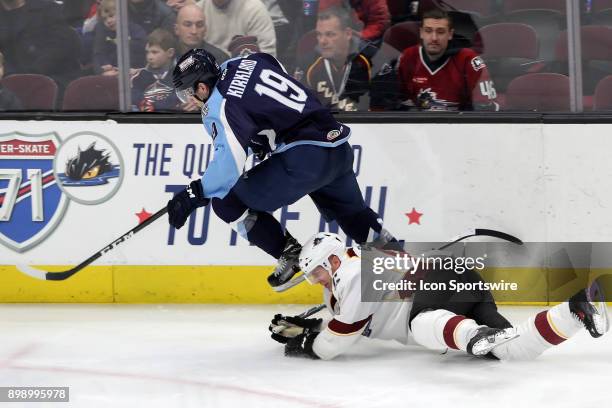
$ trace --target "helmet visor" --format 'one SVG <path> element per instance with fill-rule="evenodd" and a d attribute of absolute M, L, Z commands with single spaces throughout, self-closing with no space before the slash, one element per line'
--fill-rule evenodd
<path fill-rule="evenodd" d="M 312 285 L 318 284 L 319 283 L 323 281 L 327 278 L 329 278 L 329 272 L 322 266 L 318 266 L 312 270 L 308 273 L 304 274 L 306 280 Z"/>
<path fill-rule="evenodd" d="M 187 89 L 178 90 L 177 88 L 176 93 L 176 94 L 181 103 L 187 103 L 191 101 L 191 97 L 195 95 L 194 89 L 192 88 L 185 88 Z"/>

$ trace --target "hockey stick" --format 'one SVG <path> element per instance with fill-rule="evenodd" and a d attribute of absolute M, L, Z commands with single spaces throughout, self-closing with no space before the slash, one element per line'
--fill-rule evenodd
<path fill-rule="evenodd" d="M 309 309 L 297 316 L 303 318 L 307 318 L 320 311 L 327 307 L 326 306 L 325 304 L 320 304 Z M 271 329 L 273 333 L 277 334 L 286 329 L 287 329 L 288 326 L 282 325 L 278 325 Z"/>
<path fill-rule="evenodd" d="M 59 281 L 67 279 L 95 261 L 96 260 L 105 254 L 131 238 L 138 232 L 146 227 L 167 213 L 167 208 L 164 207 L 144 221 L 121 236 L 90 257 L 73 268 L 65 271 L 57 272 L 50 272 L 34 268 L 27 265 L 16 265 L 18 270 L 34 278 L 44 280 L 52 280 Z"/>
<path fill-rule="evenodd" d="M 511 242 L 518 245 L 523 245 L 523 242 L 518 238 L 506 233 L 500 231 L 489 229 L 483 229 L 477 228 L 472 231 L 470 230 L 467 234 L 463 235 L 456 239 L 438 248 L 438 250 L 442 250 L 448 247 L 465 239 L 476 236 L 488 236 L 498 238 L 507 241 Z"/>

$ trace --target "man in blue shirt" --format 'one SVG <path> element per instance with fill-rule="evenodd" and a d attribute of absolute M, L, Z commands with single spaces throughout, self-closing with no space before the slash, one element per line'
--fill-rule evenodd
<path fill-rule="evenodd" d="M 283 233 L 281 224 L 269 213 L 283 206 L 291 204 L 306 195 L 310 196 L 327 221 L 336 220 L 345 233 L 359 243 L 376 240 L 387 241 L 394 239 L 383 228 L 379 216 L 365 204 L 353 170 L 353 152 L 347 141 L 351 133 L 348 127 L 336 121 L 328 109 L 319 102 L 316 95 L 288 75 L 281 64 L 271 54 L 259 53 L 226 61 L 219 67 L 213 56 L 204 50 L 194 49 L 182 56 L 174 70 L 174 86 L 181 102 L 193 101 L 200 106 L 205 129 L 213 139 L 215 151 L 214 156 L 201 180 L 194 180 L 168 203 L 169 223 L 179 229 L 193 210 L 211 202 L 215 213 L 245 238 L 278 260 L 278 264 L 267 280 L 275 290 L 282 291 L 302 281 L 303 275 L 292 279 L 299 270 L 298 259 L 301 246 L 288 232 Z M 266 159 L 244 173 L 245 160 L 251 153 Z"/>

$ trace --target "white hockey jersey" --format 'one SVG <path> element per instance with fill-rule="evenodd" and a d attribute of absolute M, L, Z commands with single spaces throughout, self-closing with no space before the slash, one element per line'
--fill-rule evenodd
<path fill-rule="evenodd" d="M 362 336 L 387 340 L 395 340 L 403 344 L 411 343 L 411 335 L 408 325 L 408 321 L 412 303 L 407 301 L 361 302 L 361 295 L 361 259 L 356 250 L 349 248 L 341 261 L 341 265 L 333 275 L 332 291 L 325 289 L 324 294 L 325 303 L 333 318 L 328 323 L 326 328 L 316 338 L 313 344 L 313 351 L 322 359 L 331 359 L 344 352 Z"/>

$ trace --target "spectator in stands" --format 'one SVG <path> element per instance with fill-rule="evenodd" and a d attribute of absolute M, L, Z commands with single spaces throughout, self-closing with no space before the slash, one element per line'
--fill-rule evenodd
<path fill-rule="evenodd" d="M 424 13 L 420 29 L 421 45 L 412 46 L 404 50 L 397 65 L 397 75 L 399 82 L 400 100 L 401 106 L 421 110 L 498 110 L 497 97 L 493 82 L 490 77 L 485 62 L 472 49 L 449 47 L 449 43 L 453 36 L 452 20 L 446 12 L 438 9 L 433 9 Z M 386 77 L 391 77 L 396 71 L 392 69 L 385 69 L 382 75 L 377 75 L 374 80 L 376 90 L 382 89 L 375 84 Z M 383 87 L 388 90 L 394 89 L 388 80 Z M 372 98 L 377 99 L 375 94 Z"/>
<path fill-rule="evenodd" d="M 229 45 L 229 49 L 232 58 L 241 57 L 245 57 L 251 54 L 261 52 L 257 44 L 257 37 L 253 36 L 234 36 L 231 41 Z"/>
<path fill-rule="evenodd" d="M 228 59 L 229 55 L 220 49 L 206 42 L 204 39 L 207 29 L 205 15 L 201 8 L 194 4 L 188 4 L 181 8 L 178 14 L 176 24 L 174 28 L 175 33 L 178 38 L 178 56 L 182 55 L 189 50 L 195 48 L 201 48 L 211 53 L 215 58 L 219 64 Z"/>
<path fill-rule="evenodd" d="M 52 78 L 61 86 L 80 75 L 79 52 L 79 38 L 77 33 L 64 21 L 61 6 L 50 0 L 0 0 L 0 47 L 6 58 L 5 70 L 7 75 L 19 73 L 31 73 L 47 75 Z"/>
<path fill-rule="evenodd" d="M 109 75 L 118 75 L 117 60 L 117 51 L 116 38 L 117 34 L 116 3 L 117 0 L 102 0 L 98 8 L 98 22 L 95 30 L 93 50 L 93 59 L 94 71 L 96 74 Z M 130 22 L 128 27 L 130 39 L 130 65 L 133 67 L 143 67 L 145 60 L 144 50 L 146 42 L 146 34 L 144 30 L 136 24 Z"/>
<path fill-rule="evenodd" d="M 174 88 L 172 80 L 172 71 L 175 65 L 176 51 L 176 39 L 171 33 L 163 29 L 156 29 L 147 37 L 146 52 L 147 65 L 136 74 L 132 79 L 132 102 L 134 105 L 134 110 L 145 112 L 162 111 L 173 111 L 181 109 L 180 102 L 177 97 Z"/>
<path fill-rule="evenodd" d="M 194 2 L 194 0 L 166 0 L 166 5 L 172 8 L 175 12 L 176 13 L 178 13 L 180 9 L 186 5 Z"/>
<path fill-rule="evenodd" d="M 128 7 L 129 18 L 131 22 L 135 23 L 142 27 L 148 35 L 150 33 L 157 28 L 163 28 L 171 32 L 173 30 L 176 19 L 176 14 L 174 10 L 167 5 L 161 0 L 129 0 Z"/>
<path fill-rule="evenodd" d="M 4 88 L 0 82 L 0 111 L 18 111 L 22 109 L 22 105 L 20 101 L 17 96 L 7 89 Z M 4 73 L 4 56 L 0 51 L 0 80 L 2 80 Z"/>
<path fill-rule="evenodd" d="M 360 39 L 355 36 L 350 26 L 350 15 L 345 9 L 334 7 L 319 13 L 316 24 L 317 46 L 317 53 L 306 58 L 296 69 L 295 77 L 316 92 L 321 102 L 325 105 L 343 111 L 367 110 L 368 105 L 365 95 L 369 91 L 371 72 L 370 62 L 359 50 Z"/>
<path fill-rule="evenodd" d="M 282 63 L 291 39 L 292 31 L 296 27 L 291 27 L 288 20 L 285 15 L 279 4 L 279 0 L 261 0 L 267 9 L 272 21 L 274 27 L 276 42 L 276 53 L 277 57 Z"/>
<path fill-rule="evenodd" d="M 202 8 L 207 20 L 207 30 L 205 40 L 227 52 L 229 44 L 234 36 L 241 35 L 254 36 L 258 38 L 258 45 L 261 51 L 276 56 L 276 37 L 272 20 L 264 4 L 259 0 L 202 0 L 198 3 Z"/>
<path fill-rule="evenodd" d="M 357 20 L 357 24 L 352 24 L 359 29 L 361 38 L 365 41 L 373 43 L 373 45 L 378 46 L 381 44 L 384 32 L 389 27 L 391 19 L 386 0 L 349 0 L 350 7 L 354 10 L 354 20 Z M 331 7 L 341 7 L 345 4 L 345 0 L 320 0 L 319 9 L 319 13 Z"/>

